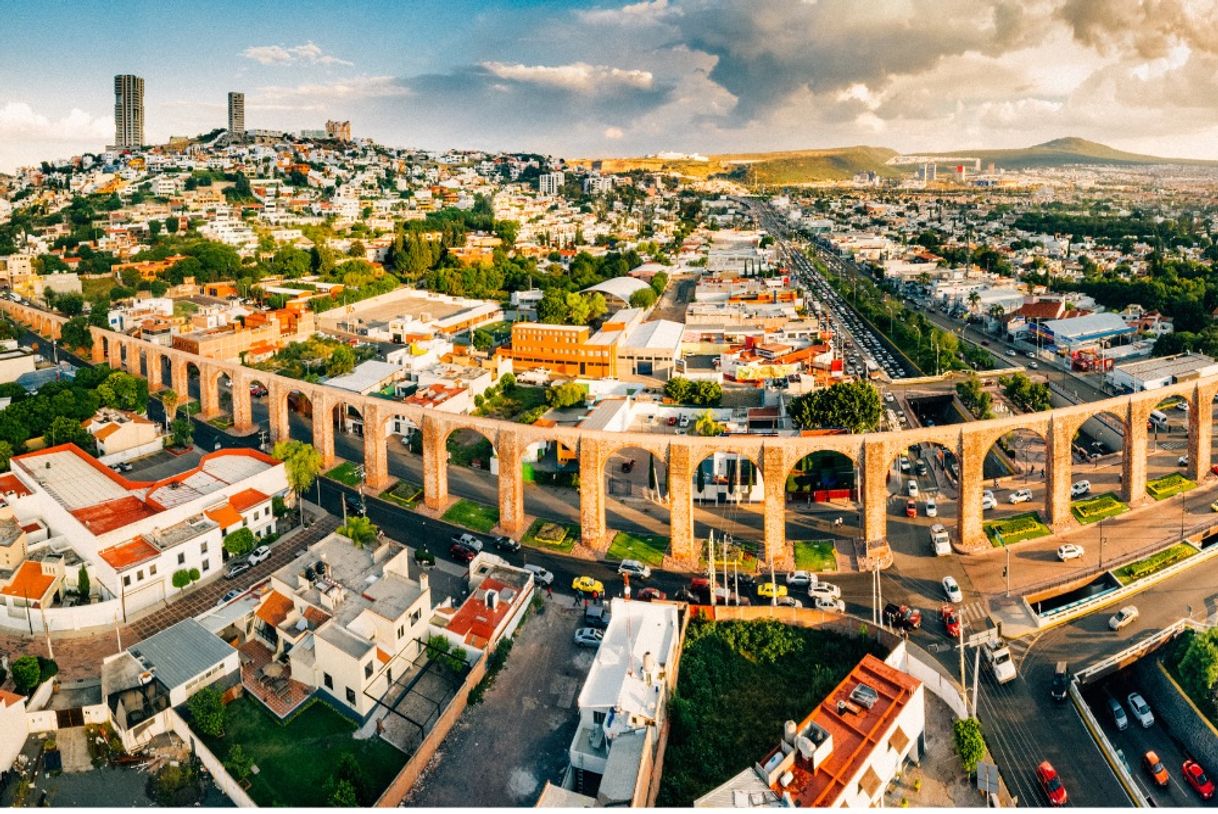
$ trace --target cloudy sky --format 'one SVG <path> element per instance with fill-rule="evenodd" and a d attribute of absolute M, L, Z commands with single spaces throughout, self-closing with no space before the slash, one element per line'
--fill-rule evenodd
<path fill-rule="evenodd" d="M 197 3 L 121 0 L 94 5 L 54 0 L 5 0 L 0 36 L 0 170 L 101 147 L 113 139 L 113 74 L 134 73 L 146 78 L 146 135 L 153 143 L 225 125 L 225 92 L 245 91 L 247 128 L 319 129 L 327 118 L 351 119 L 353 134 L 400 146 L 532 150 L 566 156 L 634 155 L 659 151 L 729 152 L 871 144 L 907 151 L 1023 146 L 1073 134 L 1132 151 L 1218 159 L 1218 0 L 645 0 L 628 4 L 542 0 L 404 0 L 392 3 L 253 0 Z"/>

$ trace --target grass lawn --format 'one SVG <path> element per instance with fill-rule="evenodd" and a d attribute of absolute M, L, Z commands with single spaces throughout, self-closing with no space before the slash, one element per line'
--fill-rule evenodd
<path fill-rule="evenodd" d="M 1001 520 L 987 521 L 983 526 L 985 532 L 994 547 L 999 547 L 1037 538 L 1051 534 L 1051 530 L 1042 522 L 1038 512 L 1033 511 L 1020 514 Z"/>
<path fill-rule="evenodd" d="M 1195 488 L 1197 483 L 1177 473 L 1173 473 L 1168 475 L 1148 481 L 1146 487 L 1147 494 L 1157 500 L 1162 500 Z"/>
<path fill-rule="evenodd" d="M 227 429 L 233 426 L 233 421 L 229 415 L 220 415 L 210 419 L 209 419 L 207 423 L 219 429 Z"/>
<path fill-rule="evenodd" d="M 828 540 L 820 540 L 816 541 L 797 541 L 793 542 L 794 550 L 795 569 L 815 572 L 832 572 L 837 570 L 837 565 L 834 542 Z"/>
<path fill-rule="evenodd" d="M 554 551 L 565 553 L 572 551 L 580 535 L 578 527 L 537 518 L 521 540 L 522 545 L 543 550 Z"/>
<path fill-rule="evenodd" d="M 742 572 L 753 574 L 757 573 L 762 566 L 757 556 L 762 553 L 760 544 L 741 541 L 736 541 L 725 552 L 720 540 L 716 540 L 715 565 L 717 569 L 734 568 Z M 706 569 L 707 555 L 706 546 L 699 546 L 699 553 L 700 571 Z"/>
<path fill-rule="evenodd" d="M 239 743 L 258 768 L 258 773 L 251 778 L 250 795 L 260 807 L 284 806 L 298 807 L 326 805 L 324 788 L 341 756 L 350 753 L 365 772 L 371 805 L 407 761 L 407 756 L 378 738 L 354 740 L 355 724 L 322 701 L 313 701 L 285 725 L 248 697 L 241 697 L 227 706 L 226 735 L 220 739 L 203 738 L 208 747 L 223 762 L 232 746 Z"/>
<path fill-rule="evenodd" d="M 1142 559 L 1118 568 L 1113 572 L 1122 586 L 1128 585 L 1133 582 L 1142 579 L 1199 553 L 1195 547 L 1184 543 L 1180 543 Z"/>
<path fill-rule="evenodd" d="M 380 497 L 405 508 L 412 510 L 416 508 L 423 498 L 423 487 L 407 481 L 398 481 L 389 489 L 381 493 Z"/>
<path fill-rule="evenodd" d="M 112 288 L 118 284 L 114 278 L 107 277 L 105 278 L 87 279 L 83 278 L 80 280 L 83 296 L 86 301 L 90 301 L 104 295 L 108 294 Z"/>
<path fill-rule="evenodd" d="M 501 393 L 493 398 L 484 400 L 483 404 L 474 414 L 507 420 L 515 420 L 520 416 L 533 411 L 546 405 L 546 388 L 521 385 L 517 385 L 511 389 L 511 394 Z"/>
<path fill-rule="evenodd" d="M 442 515 L 443 520 L 483 533 L 489 532 L 499 521 L 499 513 L 497 508 L 461 498 Z"/>
<path fill-rule="evenodd" d="M 737 774 L 742 767 L 760 759 L 780 740 L 784 720 L 801 720 L 814 709 L 868 652 L 883 657 L 879 647 L 865 639 L 816 629 L 787 626 L 773 621 L 751 622 L 709 622 L 697 618 L 690 623 L 682 655 L 678 686 L 671 702 L 671 725 L 657 807 L 689 807 L 694 799 Z"/>
<path fill-rule="evenodd" d="M 1090 524 L 1128 511 L 1128 505 L 1120 501 L 1114 493 L 1110 492 L 1074 501 L 1071 505 L 1071 512 L 1078 521 L 1083 524 Z"/>
<path fill-rule="evenodd" d="M 637 535 L 619 531 L 615 536 L 607 552 L 607 559 L 618 561 L 625 559 L 634 559 L 653 567 L 659 567 L 669 546 L 669 539 L 664 537 L 649 535 Z"/>
<path fill-rule="evenodd" d="M 363 481 L 358 471 L 358 465 L 349 461 L 345 461 L 326 473 L 326 477 L 337 481 L 349 486 L 357 486 Z"/>

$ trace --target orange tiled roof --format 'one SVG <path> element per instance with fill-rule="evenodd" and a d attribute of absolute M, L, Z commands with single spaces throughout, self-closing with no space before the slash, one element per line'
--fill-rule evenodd
<path fill-rule="evenodd" d="M 122 570 L 154 558 L 160 554 L 158 549 L 140 535 L 127 542 L 100 551 L 99 555 L 115 570 Z"/>
<path fill-rule="evenodd" d="M 227 502 L 219 506 L 204 511 L 205 515 L 217 523 L 223 530 L 239 524 L 243 521 L 241 515 L 231 503 Z"/>
<path fill-rule="evenodd" d="M 55 581 L 54 576 L 44 574 L 39 563 L 26 560 L 14 575 L 10 583 L 0 590 L 3 594 L 35 600 L 40 600 Z"/>
<path fill-rule="evenodd" d="M 311 606 L 306 607 L 303 615 L 309 622 L 315 626 L 319 626 L 330 619 L 330 616 L 323 611 Z"/>
<path fill-rule="evenodd" d="M 282 623 L 294 606 L 291 599 L 276 591 L 271 591 L 256 611 L 256 615 L 271 626 L 276 627 Z"/>
<path fill-rule="evenodd" d="M 0 476 L 0 492 L 5 494 L 12 493 L 19 497 L 27 496 L 31 494 L 30 490 L 14 475 L 9 473 Z"/>
<path fill-rule="evenodd" d="M 255 489 L 250 488 L 242 491 L 231 496 L 229 502 L 238 512 L 243 512 L 251 508 L 269 500 L 269 496 Z"/>
<path fill-rule="evenodd" d="M 23 697 L 15 693 L 5 690 L 0 690 L 0 702 L 5 706 L 12 706 L 24 700 Z"/>
<path fill-rule="evenodd" d="M 94 437 L 98 440 L 104 440 L 119 430 L 121 426 L 116 423 L 108 423 L 96 432 L 94 433 Z"/>

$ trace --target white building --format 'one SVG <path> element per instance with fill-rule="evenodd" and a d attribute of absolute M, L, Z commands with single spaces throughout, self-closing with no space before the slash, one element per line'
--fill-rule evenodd
<path fill-rule="evenodd" d="M 565 182 L 565 176 L 563 172 L 552 172 L 539 175 L 538 181 L 538 187 L 540 196 L 555 196 L 559 195 Z"/>

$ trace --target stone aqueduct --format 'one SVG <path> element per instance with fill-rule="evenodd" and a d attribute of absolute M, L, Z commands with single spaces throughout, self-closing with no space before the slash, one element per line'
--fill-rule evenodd
<path fill-rule="evenodd" d="M 983 460 L 992 443 L 1013 430 L 1029 430 L 1046 441 L 1047 520 L 1054 529 L 1063 528 L 1070 520 L 1071 444 L 1076 432 L 1088 419 L 1105 412 L 1121 421 L 1126 436 L 1121 490 L 1127 503 L 1145 500 L 1148 414 L 1167 396 L 1182 396 L 1190 402 L 1188 456 L 1190 477 L 1204 476 L 1211 464 L 1211 403 L 1218 390 L 1218 376 L 1181 383 L 1166 388 L 1038 413 L 963 424 L 859 435 L 800 437 L 733 436 L 714 438 L 579 430 L 574 428 L 532 426 L 472 416 L 447 414 L 288 378 L 197 355 L 93 327 L 92 361 L 145 377 L 154 392 L 164 387 L 161 359 L 168 358 L 173 390 L 188 394 L 188 365 L 198 368 L 203 418 L 220 414 L 219 377 L 232 377 L 232 414 L 236 432 L 253 430 L 250 385 L 258 381 L 267 388 L 272 441 L 289 437 L 289 393 L 301 393 L 311 401 L 313 440 L 327 467 L 335 463 L 333 410 L 343 404 L 355 407 L 363 418 L 365 482 L 374 492 L 390 485 L 387 461 L 388 423 L 398 416 L 409 420 L 422 431 L 425 507 L 441 512 L 448 502 L 446 439 L 458 428 L 475 430 L 490 440 L 499 459 L 499 510 L 502 533 L 518 537 L 526 531 L 521 456 L 532 443 L 558 441 L 579 452 L 581 541 L 594 549 L 608 544 L 605 514 L 605 468 L 611 455 L 631 447 L 649 452 L 667 464 L 672 558 L 678 565 L 695 566 L 699 552 L 693 529 L 692 485 L 697 464 L 716 451 L 730 451 L 749 458 L 759 469 L 764 484 L 783 484 L 796 463 L 811 452 L 834 451 L 851 459 L 862 475 L 863 536 L 870 544 L 885 541 L 889 495 L 887 479 L 896 457 L 916 443 L 936 443 L 959 454 L 961 495 L 979 496 L 958 501 L 957 535 L 966 546 L 983 537 L 980 493 L 984 487 Z M 785 536 L 785 489 L 765 488 L 764 539 L 767 554 L 779 565 L 791 562 Z M 3 311 L 41 336 L 58 339 L 63 317 L 9 301 L 0 301 Z"/>

